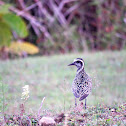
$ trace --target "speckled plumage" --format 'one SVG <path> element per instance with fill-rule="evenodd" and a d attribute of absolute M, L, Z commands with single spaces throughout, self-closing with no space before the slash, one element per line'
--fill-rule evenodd
<path fill-rule="evenodd" d="M 83 68 L 79 73 L 77 73 L 74 80 L 72 84 L 72 91 L 75 97 L 78 98 L 79 98 L 80 101 L 86 98 L 89 94 L 91 92 L 92 84 L 90 77 L 88 76 L 84 70 Z"/>
<path fill-rule="evenodd" d="M 83 59 L 79 58 L 75 59 L 73 63 L 69 65 L 74 65 L 78 68 L 77 69 L 76 75 L 72 84 L 72 91 L 75 97 L 75 98 L 79 98 L 79 102 L 80 101 L 84 99 L 88 96 L 91 91 L 92 87 L 92 82 L 91 78 L 87 75 L 84 69 L 84 63 Z"/>

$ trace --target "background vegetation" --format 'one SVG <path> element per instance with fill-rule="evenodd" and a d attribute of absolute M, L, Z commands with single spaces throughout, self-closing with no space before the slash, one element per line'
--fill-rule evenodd
<path fill-rule="evenodd" d="M 125 4 L 126 6 L 125 0 L 101 0 L 103 1 L 95 0 L 40 0 L 31 0 L 27 1 L 23 0 L 15 0 L 17 1 L 9 0 L 0 1 L 1 29 L 0 31 L 4 39 L 0 40 L 1 46 L 2 46 L 9 41 L 13 40 L 20 41 L 18 40 L 26 41 L 30 42 L 38 46 L 40 50 L 40 54 L 45 54 L 64 53 L 73 51 L 102 50 L 107 49 L 116 50 L 120 50 L 124 48 L 126 43 L 125 40 L 125 19 Z M 2 32 L 2 27 L 4 27 L 5 32 Z M 11 32 L 14 34 L 12 39 Z"/>
<path fill-rule="evenodd" d="M 0 0 L 0 78 L 0 125 L 16 125 L 23 126 L 38 125 L 42 116 L 46 116 L 53 117 L 57 125 L 71 126 L 90 125 L 99 125 L 110 126 L 108 125 L 121 126 L 126 125 L 126 57 L 126 31 L 125 27 L 126 25 L 126 0 L 3 0 L 5 1 Z M 90 75 L 93 80 L 93 86 L 92 93 L 88 96 L 87 103 L 87 110 L 84 109 L 83 103 L 78 102 L 77 108 L 74 107 L 74 97 L 71 91 L 71 85 L 76 73 L 76 68 L 66 66 L 78 57 L 84 58 L 85 64 L 85 70 Z M 26 57 L 33 54 L 34 56 Z"/>

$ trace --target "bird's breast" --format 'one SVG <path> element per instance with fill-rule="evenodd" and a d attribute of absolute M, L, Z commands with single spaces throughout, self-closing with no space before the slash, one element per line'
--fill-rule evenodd
<path fill-rule="evenodd" d="M 79 95 L 80 97 L 84 95 L 85 94 L 89 94 L 91 91 L 92 83 L 90 77 L 88 75 L 84 76 L 84 74 L 79 75 L 81 76 L 76 76 L 72 85 L 73 94 L 74 93 L 76 93 L 78 97 Z"/>

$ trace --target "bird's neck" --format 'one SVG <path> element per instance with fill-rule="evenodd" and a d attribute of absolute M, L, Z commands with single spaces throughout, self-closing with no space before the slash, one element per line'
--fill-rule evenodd
<path fill-rule="evenodd" d="M 81 68 L 77 68 L 77 74 L 81 73 L 79 72 L 84 72 L 84 67 L 79 67 Z"/>

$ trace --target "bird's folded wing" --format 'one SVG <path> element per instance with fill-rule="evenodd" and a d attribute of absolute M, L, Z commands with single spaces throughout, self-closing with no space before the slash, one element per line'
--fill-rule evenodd
<path fill-rule="evenodd" d="M 72 88 L 72 91 L 75 97 L 78 98 L 81 96 L 78 94 L 76 89 Z"/>
<path fill-rule="evenodd" d="M 80 97 L 79 100 L 80 101 L 86 98 L 89 94 L 82 94 L 84 95 Z"/>

